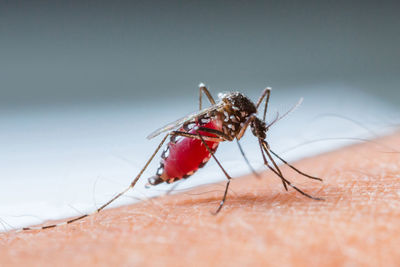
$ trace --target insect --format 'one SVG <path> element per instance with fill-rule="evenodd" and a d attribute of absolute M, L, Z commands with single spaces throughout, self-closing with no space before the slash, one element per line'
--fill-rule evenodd
<path fill-rule="evenodd" d="M 271 90 L 270 88 L 264 89 L 257 102 L 253 103 L 248 97 L 238 92 L 220 93 L 218 104 L 214 99 L 204 84 L 202 82 L 199 86 L 199 111 L 184 117 L 156 130 L 146 138 L 151 139 L 163 133 L 166 133 L 161 142 L 138 174 L 128 187 L 99 208 L 94 213 L 99 212 L 109 205 L 129 190 L 133 188 L 155 156 L 169 137 L 169 141 L 161 155 L 161 161 L 155 175 L 148 179 L 148 186 L 153 186 L 163 183 L 171 183 L 189 177 L 208 162 L 210 158 L 214 159 L 228 180 L 222 198 L 214 214 L 219 213 L 226 200 L 230 183 L 232 179 L 215 155 L 220 142 L 236 140 L 242 155 L 254 174 L 258 175 L 250 165 L 239 142 L 249 126 L 253 134 L 258 140 L 264 164 L 281 179 L 284 188 L 288 191 L 288 186 L 294 189 L 306 197 L 317 200 L 323 199 L 311 196 L 294 185 L 284 177 L 273 157 L 274 156 L 300 174 L 311 179 L 322 181 L 323 179 L 303 173 L 272 151 L 266 140 L 266 133 L 271 126 L 289 113 L 299 105 L 301 101 L 282 116 L 277 116 L 267 125 L 266 117 Z M 59 224 L 54 224 L 41 227 L 27 227 L 22 230 L 43 229 L 51 228 L 61 225 L 75 222 L 91 215 L 86 214 Z M 203 93 L 212 105 L 202 110 L 202 99 Z M 263 101 L 265 102 L 262 120 L 257 116 L 257 112 Z"/>

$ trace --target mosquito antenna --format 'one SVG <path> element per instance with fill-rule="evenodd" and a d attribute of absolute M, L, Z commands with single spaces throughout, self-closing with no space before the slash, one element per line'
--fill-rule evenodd
<path fill-rule="evenodd" d="M 275 120 L 266 127 L 268 128 L 278 121 L 285 117 L 291 113 L 295 110 L 301 105 L 303 101 L 303 97 L 301 97 L 297 103 L 290 109 L 285 113 L 277 119 Z"/>
<path fill-rule="evenodd" d="M 260 149 L 261 147 L 261 153 L 264 160 L 264 164 L 279 177 L 284 181 L 291 187 L 301 194 L 311 199 L 318 200 L 325 200 L 322 198 L 314 197 L 306 193 L 300 189 L 298 188 L 285 178 L 281 175 L 273 168 L 271 167 L 265 157 L 264 152 L 265 149 L 262 143 L 264 141 L 261 139 L 259 139 Z"/>
<path fill-rule="evenodd" d="M 279 116 L 279 112 L 277 112 L 274 119 L 273 119 L 271 123 L 270 123 L 266 126 L 266 130 L 268 130 L 271 125 L 273 125 L 277 120 L 278 122 Z"/>
<path fill-rule="evenodd" d="M 253 168 L 244 152 L 244 151 L 239 141 L 239 140 L 236 139 L 237 144 L 241 153 L 241 154 L 243 157 L 248 166 L 254 175 L 258 178 L 260 178 L 260 176 L 258 172 Z"/>
<path fill-rule="evenodd" d="M 267 150 L 267 144 L 264 140 L 263 143 L 264 147 L 266 150 L 267 155 L 268 153 L 267 151 L 271 152 L 271 153 L 285 164 L 287 165 L 295 171 L 300 174 L 308 178 L 321 181 L 322 182 L 323 180 L 321 178 L 312 176 L 305 173 L 296 168 L 290 164 L 282 158 L 277 154 L 270 149 Z"/>

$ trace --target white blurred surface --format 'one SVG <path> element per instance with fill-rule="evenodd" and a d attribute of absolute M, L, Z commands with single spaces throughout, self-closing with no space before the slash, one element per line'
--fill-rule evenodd
<path fill-rule="evenodd" d="M 28 225 L 41 223 L 47 220 L 73 216 L 92 211 L 128 185 L 160 142 L 161 136 L 150 141 L 144 137 L 160 126 L 195 110 L 198 104 L 196 99 L 181 98 L 173 102 L 142 103 L 138 104 L 82 107 L 65 107 L 37 110 L 30 112 L 23 111 L 0 114 L 0 219 L 6 229 L 17 228 Z M 399 122 L 400 109 L 381 101 L 354 88 L 346 88 L 338 86 L 323 86 L 310 89 L 299 89 L 291 95 L 283 95 L 277 88 L 272 91 L 268 118 L 272 118 L 277 110 L 282 114 L 303 96 L 304 100 L 302 106 L 293 113 L 275 125 L 270 131 L 267 138 L 272 148 L 283 157 L 291 161 L 341 147 L 358 141 L 350 138 L 364 138 L 371 139 L 394 131 Z M 166 192 L 172 185 L 162 185 L 148 189 L 143 188 L 148 178 L 154 174 L 160 160 L 157 156 L 134 189 L 111 206 L 124 204 Z M 250 172 L 234 143 L 222 143 L 219 148 L 217 155 L 226 169 L 235 177 Z M 218 181 L 225 179 L 223 174 L 211 159 L 208 164 L 189 179 L 179 185 L 177 190 Z M 241 142 L 251 163 L 258 169 L 263 169 L 258 144 L 249 131 Z M 251 95 L 255 102 L 259 95 Z M 214 97 L 218 93 L 213 91 Z"/>

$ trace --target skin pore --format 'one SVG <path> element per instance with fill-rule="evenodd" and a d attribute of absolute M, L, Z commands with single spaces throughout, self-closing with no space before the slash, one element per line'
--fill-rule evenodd
<path fill-rule="evenodd" d="M 218 206 L 226 182 L 200 187 L 187 192 L 148 200 L 132 205 L 103 211 L 74 224 L 38 231 L 0 233 L 0 262 L 4 265 L 63 265 L 78 264 L 82 265 L 165 266 L 226 266 L 263 266 L 267 265 L 326 266 L 351 265 L 378 266 L 394 266 L 400 262 L 400 152 L 400 133 L 370 142 L 363 143 L 292 163 L 306 173 L 324 178 L 323 183 L 305 178 L 285 166 L 280 166 L 285 176 L 306 192 L 326 200 L 317 201 L 306 198 L 290 188 L 288 192 L 283 189 L 281 181 L 270 171 L 262 172 L 259 180 L 252 175 L 232 180 L 227 202 L 217 217 L 210 214 Z"/>

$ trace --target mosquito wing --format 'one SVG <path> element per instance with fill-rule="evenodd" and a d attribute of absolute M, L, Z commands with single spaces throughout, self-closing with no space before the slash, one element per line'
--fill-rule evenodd
<path fill-rule="evenodd" d="M 156 130 L 147 136 L 147 139 L 151 139 L 155 137 L 164 132 L 170 131 L 175 129 L 181 126 L 186 122 L 191 120 L 197 117 L 205 114 L 211 111 L 215 110 L 221 106 L 221 104 L 217 104 L 193 113 L 187 115 L 181 118 L 162 127 Z"/>

